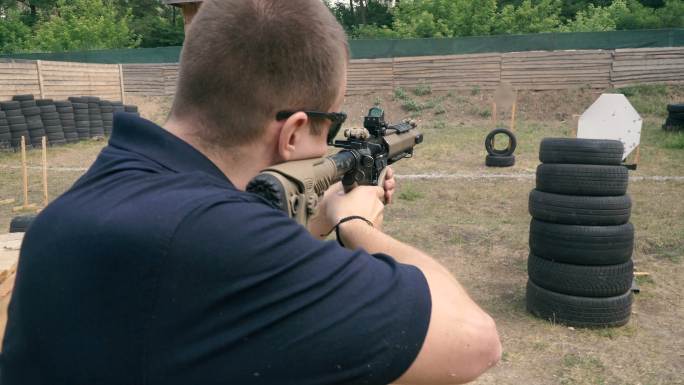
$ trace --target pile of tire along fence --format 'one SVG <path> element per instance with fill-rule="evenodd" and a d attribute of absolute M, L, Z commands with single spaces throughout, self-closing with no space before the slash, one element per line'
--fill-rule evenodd
<path fill-rule="evenodd" d="M 63 101 L 55 101 L 51 99 L 36 99 L 30 94 L 12 96 L 12 101 L 0 102 L 0 148 L 7 148 L 18 149 L 21 145 L 22 136 L 27 145 L 38 148 L 42 146 L 42 138 L 47 137 L 47 145 L 59 145 L 67 143 L 72 143 L 93 138 L 103 138 L 111 134 L 114 112 L 124 112 L 139 114 L 137 106 L 131 105 L 125 105 L 121 102 L 104 100 L 94 96 L 70 97 Z"/>

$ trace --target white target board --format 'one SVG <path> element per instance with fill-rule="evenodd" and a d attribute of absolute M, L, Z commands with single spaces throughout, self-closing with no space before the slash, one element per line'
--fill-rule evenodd
<path fill-rule="evenodd" d="M 623 160 L 633 151 L 639 146 L 643 120 L 625 96 L 621 94 L 603 94 L 580 116 L 577 134 L 577 138 L 592 139 L 607 139 L 620 140 L 624 145 L 625 151 L 623 155 Z"/>

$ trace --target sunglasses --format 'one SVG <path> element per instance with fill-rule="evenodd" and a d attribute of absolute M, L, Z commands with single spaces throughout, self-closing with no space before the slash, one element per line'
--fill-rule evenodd
<path fill-rule="evenodd" d="M 327 139 L 327 144 L 332 145 L 335 139 L 347 117 L 347 114 L 343 112 L 336 113 L 332 112 L 328 113 L 324 112 L 308 111 L 301 111 L 311 118 L 324 118 L 330 120 L 332 123 L 328 132 Z M 276 120 L 279 121 L 285 120 L 294 115 L 297 111 L 281 111 L 276 114 Z"/>

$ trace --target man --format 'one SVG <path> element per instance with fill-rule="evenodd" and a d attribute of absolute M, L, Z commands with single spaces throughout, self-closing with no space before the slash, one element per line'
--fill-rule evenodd
<path fill-rule="evenodd" d="M 380 232 L 384 198 L 391 198 L 394 189 L 392 176 L 382 187 L 359 187 L 345 195 L 338 186 L 327 192 L 312 230 L 316 236 L 338 225 L 342 244 L 321 240 L 255 195 L 244 192 L 246 184 L 265 167 L 286 161 L 323 156 L 327 151 L 326 137 L 334 135 L 340 122 L 334 118 L 343 103 L 348 52 L 343 30 L 319 0 L 206 0 L 191 26 L 183 49 L 177 94 L 165 129 L 130 115 L 117 115 L 111 140 L 88 172 L 35 220 L 23 244 L 4 345 L 0 378 L 3 385 L 23 384 L 386 384 L 394 381 L 413 385 L 468 382 L 499 361 L 500 345 L 493 320 L 472 301 L 450 273 L 429 256 Z"/>

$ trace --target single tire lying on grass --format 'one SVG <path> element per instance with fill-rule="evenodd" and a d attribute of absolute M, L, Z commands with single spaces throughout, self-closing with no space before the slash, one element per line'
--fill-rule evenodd
<path fill-rule="evenodd" d="M 601 266 L 591 266 L 561 263 L 552 261 L 530 254 L 528 258 L 528 270 L 529 278 L 540 287 L 559 293 L 585 297 L 609 297 L 623 294 L 630 289 L 633 277 L 633 263 L 631 259 L 621 264 Z"/>
<path fill-rule="evenodd" d="M 499 128 L 491 131 L 487 136 L 485 140 L 485 148 L 488 154 L 485 160 L 485 165 L 488 167 L 512 167 L 515 163 L 515 157 L 513 154 L 517 146 L 517 140 L 514 134 L 508 130 L 503 128 Z M 506 135 L 509 139 L 507 148 L 503 150 L 496 149 L 494 143 L 495 139 L 497 135 Z"/>
<path fill-rule="evenodd" d="M 514 153 L 517 146 L 517 141 L 516 137 L 510 130 L 502 128 L 498 128 L 491 131 L 487 136 L 485 140 L 485 147 L 489 155 L 494 156 L 510 156 Z M 506 135 L 509 139 L 509 143 L 508 147 L 504 150 L 499 150 L 495 148 L 494 143 L 495 137 L 498 135 Z"/>
<path fill-rule="evenodd" d="M 613 327 L 625 325 L 629 321 L 633 296 L 631 290 L 617 296 L 602 298 L 591 298 L 561 294 L 540 287 L 530 280 L 527 285 L 526 300 L 527 310 L 537 317 L 569 326 L 582 327 Z"/>
<path fill-rule="evenodd" d="M 529 246 L 532 253 L 546 259 L 562 263 L 585 265 L 612 265 L 626 263 L 632 256 L 634 244 L 634 226 L 630 223 L 614 226 L 582 226 L 551 223 L 532 219 L 530 226 Z"/>
<path fill-rule="evenodd" d="M 623 143 L 617 140 L 582 139 L 568 138 L 546 138 L 541 141 L 540 148 L 539 158 L 542 163 L 565 164 L 621 165 L 624 151 L 624 147 Z"/>
<path fill-rule="evenodd" d="M 571 195 L 598 196 L 612 196 L 625 195 L 627 190 L 628 182 L 628 169 L 622 166 L 591 165 L 579 164 L 540 164 L 537 169 L 536 188 L 540 191 L 551 193 Z"/>
<path fill-rule="evenodd" d="M 631 212 L 631 200 L 628 195 L 603 197 L 566 195 L 547 193 L 532 189 L 529 196 L 529 212 L 533 218 L 543 221 L 561 224 L 593 226 L 604 226 L 621 225 L 628 222 Z"/>
<path fill-rule="evenodd" d="M 515 163 L 515 156 L 513 155 L 508 156 L 500 155 L 493 156 L 487 154 L 485 162 L 486 166 L 491 167 L 512 167 Z"/>

